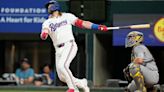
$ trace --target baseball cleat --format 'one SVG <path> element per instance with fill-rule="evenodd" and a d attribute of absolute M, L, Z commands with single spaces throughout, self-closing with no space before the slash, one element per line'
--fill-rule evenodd
<path fill-rule="evenodd" d="M 90 92 L 90 89 L 89 89 L 87 80 L 85 78 L 81 80 L 81 81 L 83 85 L 83 87 L 82 87 L 84 91 L 85 92 Z"/>
<path fill-rule="evenodd" d="M 77 89 L 69 89 L 65 92 L 79 92 L 79 90 Z"/>
<path fill-rule="evenodd" d="M 65 92 L 75 92 L 74 89 L 69 89 Z"/>

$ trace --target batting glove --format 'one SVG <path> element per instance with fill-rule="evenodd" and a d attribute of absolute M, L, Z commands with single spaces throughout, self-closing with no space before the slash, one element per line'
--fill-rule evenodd
<path fill-rule="evenodd" d="M 103 25 L 99 25 L 98 29 L 104 32 L 107 32 L 108 31 L 107 26 Z"/>
<path fill-rule="evenodd" d="M 44 40 L 46 40 L 48 36 L 48 33 L 44 32 L 41 34 L 41 39 Z"/>

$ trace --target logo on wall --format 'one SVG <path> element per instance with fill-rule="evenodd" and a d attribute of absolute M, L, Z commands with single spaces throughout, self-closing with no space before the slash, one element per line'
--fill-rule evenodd
<path fill-rule="evenodd" d="M 154 34 L 155 36 L 159 41 L 164 43 L 164 17 L 162 18 L 161 18 L 155 23 L 154 28 Z"/>

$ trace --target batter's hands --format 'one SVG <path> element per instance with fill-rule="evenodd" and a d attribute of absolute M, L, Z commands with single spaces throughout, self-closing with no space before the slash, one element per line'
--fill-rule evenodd
<path fill-rule="evenodd" d="M 42 40 L 46 40 L 48 36 L 48 33 L 49 29 L 48 28 L 44 28 L 41 33 L 40 36 Z"/>
<path fill-rule="evenodd" d="M 42 33 L 41 34 L 41 38 L 42 40 L 46 40 L 48 36 L 48 33 L 44 32 Z"/>
<path fill-rule="evenodd" d="M 99 28 L 98 29 L 104 32 L 107 32 L 108 31 L 107 26 L 103 25 L 99 25 Z"/>

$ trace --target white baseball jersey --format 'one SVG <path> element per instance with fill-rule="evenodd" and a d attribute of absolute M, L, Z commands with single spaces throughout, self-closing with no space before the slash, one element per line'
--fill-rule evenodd
<path fill-rule="evenodd" d="M 74 38 L 72 30 L 72 25 L 74 25 L 74 23 L 78 18 L 73 15 L 74 14 L 66 13 L 62 13 L 62 15 L 56 18 L 50 18 L 45 21 L 42 25 L 42 30 L 46 28 L 47 29 L 49 29 L 48 33 L 53 42 L 54 48 L 55 46 L 56 51 L 55 56 L 56 54 L 56 68 L 59 79 L 64 82 L 68 84 L 69 89 L 75 89 L 75 92 L 79 92 L 77 88 L 77 87 L 82 88 L 86 91 L 84 92 L 89 92 L 89 88 L 87 86 L 87 81 L 79 79 L 74 77 L 69 67 L 72 61 L 76 55 L 78 49 L 76 44 L 75 41 L 70 41 L 75 39 Z M 60 47 L 57 46 L 61 44 L 64 43 L 64 46 Z"/>
<path fill-rule="evenodd" d="M 50 18 L 45 21 L 42 25 L 42 29 L 47 28 L 49 29 L 49 32 L 48 33 L 53 42 L 54 47 L 55 46 L 68 41 L 73 40 L 74 40 L 74 38 L 72 30 L 72 25 L 74 25 L 75 20 L 79 19 L 78 18 L 72 14 L 70 13 L 62 13 L 62 15 L 56 18 Z"/>

